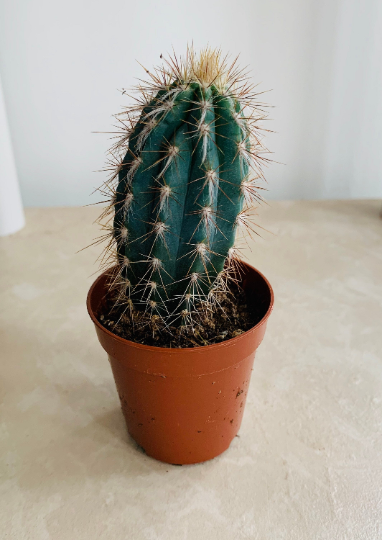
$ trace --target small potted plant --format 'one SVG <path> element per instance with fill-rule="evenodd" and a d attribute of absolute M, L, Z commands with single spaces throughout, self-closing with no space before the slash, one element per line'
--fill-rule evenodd
<path fill-rule="evenodd" d="M 111 194 L 111 204 L 101 217 L 109 219 L 107 269 L 93 284 L 88 295 L 87 306 L 101 344 L 108 354 L 129 433 L 148 455 L 171 464 L 197 463 L 213 458 L 227 449 L 240 427 L 256 349 L 262 340 L 273 303 L 272 287 L 263 275 L 238 257 L 235 242 L 237 231 L 251 226 L 249 208 L 261 199 L 258 182 L 262 177 L 263 147 L 259 123 L 264 117 L 263 107 L 257 103 L 254 89 L 235 62 L 230 66 L 219 50 L 204 49 L 198 56 L 190 47 L 184 59 L 172 56 L 150 74 L 150 82 L 138 85 L 139 95 L 134 105 L 117 117 L 122 130 L 121 136 L 111 150 L 112 156 L 122 156 L 105 187 Z"/>

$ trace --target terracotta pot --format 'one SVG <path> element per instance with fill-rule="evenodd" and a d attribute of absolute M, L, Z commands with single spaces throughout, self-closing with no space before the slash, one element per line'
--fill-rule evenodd
<path fill-rule="evenodd" d="M 254 301 L 260 307 L 263 317 L 257 325 L 240 336 L 218 344 L 194 348 L 173 349 L 142 345 L 120 338 L 102 326 L 96 317 L 101 313 L 106 291 L 106 275 L 102 274 L 94 283 L 90 289 L 87 300 L 88 311 L 95 326 L 99 341 L 108 355 L 129 433 L 148 455 L 170 464 L 189 464 L 201 462 L 214 458 L 226 450 L 240 428 L 256 349 L 263 339 L 267 321 L 273 307 L 273 291 L 267 279 L 253 267 L 245 264 L 242 284 L 249 302 Z"/>

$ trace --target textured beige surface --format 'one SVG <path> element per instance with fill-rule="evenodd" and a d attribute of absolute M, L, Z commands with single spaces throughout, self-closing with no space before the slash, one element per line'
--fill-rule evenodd
<path fill-rule="evenodd" d="M 223 456 L 202 465 L 175 467 L 156 462 L 140 452 L 126 433 L 109 365 L 85 310 L 85 297 L 99 247 L 74 254 L 98 233 L 92 224 L 97 208 L 28 210 L 26 228 L 12 237 L 0 239 L 1 407 L 0 443 L 1 447 L 0 538 L 23 540 L 109 540 L 241 540 L 377 540 L 382 538 L 382 230 L 378 201 L 273 203 L 261 210 L 260 223 L 272 232 L 253 244 L 250 261 L 264 272 L 274 286 L 276 301 L 264 341 L 258 352 L 240 436 Z"/>

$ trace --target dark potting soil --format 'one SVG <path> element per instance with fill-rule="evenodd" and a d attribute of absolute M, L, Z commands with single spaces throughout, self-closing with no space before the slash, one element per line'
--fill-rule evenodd
<path fill-rule="evenodd" d="M 218 302 L 214 310 L 199 306 L 192 315 L 192 325 L 182 326 L 166 326 L 160 317 L 137 309 L 127 310 L 125 305 L 116 305 L 115 298 L 110 292 L 106 298 L 102 310 L 98 317 L 101 324 L 110 331 L 123 338 L 134 342 L 152 346 L 178 348 L 186 348 L 204 346 L 222 342 L 237 336 L 250 329 L 258 323 L 264 315 L 263 306 L 254 304 L 249 308 L 245 293 L 237 284 L 233 284 L 228 292 L 220 293 L 217 297 Z"/>

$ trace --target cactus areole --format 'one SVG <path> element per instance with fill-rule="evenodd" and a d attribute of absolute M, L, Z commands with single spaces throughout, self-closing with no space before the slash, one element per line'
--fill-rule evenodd
<path fill-rule="evenodd" d="M 216 292 L 224 290 L 237 263 L 235 243 L 237 229 L 252 228 L 248 211 L 253 204 L 261 200 L 259 182 L 263 176 L 264 150 L 259 123 L 265 116 L 262 104 L 257 102 L 257 94 L 235 62 L 231 66 L 219 51 L 207 49 L 197 55 L 190 48 L 184 60 L 172 57 L 150 75 L 150 83 L 141 83 L 136 104 L 116 117 L 122 129 L 121 138 L 110 151 L 119 161 L 112 177 L 105 185 L 112 190 L 111 211 L 113 216 L 112 239 L 114 271 L 109 285 L 117 291 L 118 301 L 130 309 L 143 310 L 174 325 L 192 325 L 192 315 L 199 304 L 213 306 Z"/>

